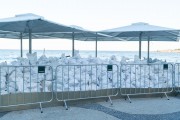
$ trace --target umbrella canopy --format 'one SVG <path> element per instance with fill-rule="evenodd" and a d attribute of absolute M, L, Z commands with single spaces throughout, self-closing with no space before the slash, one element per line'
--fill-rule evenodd
<path fill-rule="evenodd" d="M 148 61 L 149 59 L 149 41 L 178 41 L 179 39 L 180 33 L 179 35 L 179 30 L 174 29 L 170 28 L 162 27 L 158 26 L 150 25 L 149 24 L 140 22 L 141 23 L 135 23 L 128 26 L 120 27 L 117 28 L 100 31 L 100 32 L 108 35 L 112 37 L 117 38 L 116 41 L 119 41 L 118 37 L 119 38 L 123 39 L 127 41 L 139 41 L 139 58 L 141 58 L 141 41 L 148 41 Z M 105 37 L 107 38 L 102 38 L 101 41 L 109 41 L 112 39 L 109 37 Z"/>
<path fill-rule="evenodd" d="M 30 30 L 32 32 L 30 33 L 34 33 L 51 32 L 78 32 L 82 31 L 71 27 L 60 24 L 55 23 L 44 19 L 43 17 L 33 14 L 29 13 L 29 14 L 16 15 L 15 17 L 5 18 L 4 19 L 0 19 L 0 30 L 7 31 L 17 32 L 24 33 L 29 33 Z"/>
<path fill-rule="evenodd" d="M 74 41 L 74 39 L 83 40 L 91 39 L 96 37 L 96 34 L 94 33 L 85 31 L 76 27 L 68 26 L 60 24 L 55 23 L 51 21 L 45 19 L 41 16 L 29 13 L 29 14 L 16 15 L 15 17 L 0 19 L 0 38 L 6 38 L 17 39 L 21 39 L 21 43 L 22 43 L 22 39 L 29 39 L 29 53 L 33 52 L 32 51 L 32 40 L 30 39 L 35 39 L 54 38 L 58 38 L 73 39 L 73 43 Z"/>
<path fill-rule="evenodd" d="M 163 27 L 147 24 L 149 23 L 145 23 L 139 22 L 141 23 L 134 23 L 128 26 L 120 27 L 112 29 L 111 29 L 100 31 L 107 34 L 113 37 L 121 38 L 128 41 L 139 41 L 139 37 L 141 37 L 141 41 L 148 41 L 147 37 L 151 37 L 151 41 L 178 41 L 179 34 L 179 30 L 174 29 L 170 28 Z M 104 40 L 108 40 L 108 38 L 104 38 Z"/>
<path fill-rule="evenodd" d="M 80 32 L 78 31 L 74 32 L 74 38 L 75 40 L 86 41 L 95 41 L 96 39 L 96 37 L 100 37 L 100 38 L 108 36 L 105 34 L 97 33 L 93 31 L 90 31 L 79 26 L 73 25 L 69 26 L 77 30 L 80 30 Z M 34 34 L 34 37 L 37 38 L 37 36 L 41 36 L 45 38 L 49 36 L 51 36 L 53 38 L 63 38 L 72 39 L 72 32 L 55 32 L 51 33 L 48 32 L 44 33 L 38 33 Z"/>
<path fill-rule="evenodd" d="M 95 37 L 96 34 L 86 30 L 80 27 L 76 26 L 68 26 L 61 24 L 56 23 L 45 19 L 41 16 L 36 15 L 31 13 L 27 14 L 17 15 L 14 17 L 0 19 L 0 37 L 2 38 L 6 38 L 19 39 L 20 37 L 20 33 L 22 33 L 22 38 L 24 39 L 28 39 L 29 37 L 29 33 L 31 33 L 31 38 L 35 39 L 52 38 L 63 38 L 72 39 L 72 32 L 76 33 L 75 35 L 75 39 L 82 40 L 90 39 L 94 37 L 95 39 L 96 35 Z M 98 35 L 101 36 L 103 35 Z"/>
<path fill-rule="evenodd" d="M 3 36 L 3 32 L 2 31 L 0 35 L 3 37 L 14 38 L 27 38 L 28 35 L 29 41 L 29 53 L 33 52 L 32 51 L 32 34 L 35 33 L 43 33 L 64 32 L 78 32 L 82 31 L 71 27 L 70 27 L 60 24 L 59 24 L 46 20 L 42 17 L 37 15 L 31 14 L 24 14 L 22 15 L 17 15 L 14 17 L 7 18 L 1 19 L 0 20 L 0 30 L 3 31 L 8 31 L 10 32 L 6 33 L 6 36 Z M 41 35 L 40 37 L 42 37 Z M 46 35 L 45 37 L 47 37 Z"/>

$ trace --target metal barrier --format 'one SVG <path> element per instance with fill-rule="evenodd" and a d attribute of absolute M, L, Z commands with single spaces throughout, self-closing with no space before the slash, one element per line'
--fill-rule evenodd
<path fill-rule="evenodd" d="M 112 105 L 111 97 L 110 99 L 111 96 L 116 96 L 118 93 L 118 89 L 119 85 L 118 80 L 118 73 L 119 75 L 118 68 L 119 70 L 118 65 L 98 64 L 94 65 L 61 65 L 57 66 L 56 71 L 56 99 L 59 101 L 64 101 L 64 103 L 67 110 L 68 108 L 66 102 L 66 101 L 73 100 L 83 99 L 94 98 L 108 97 Z"/>
<path fill-rule="evenodd" d="M 179 94 L 180 90 L 180 63 L 176 63 L 174 66 L 174 88 L 175 92 L 178 92 Z"/>
<path fill-rule="evenodd" d="M 121 95 L 126 95 L 130 102 L 131 102 L 129 95 L 151 94 L 162 93 L 164 93 L 167 98 L 168 99 L 169 99 L 166 93 L 172 92 L 173 90 L 173 69 L 174 69 L 172 64 L 121 64 L 120 71 L 120 77 Z"/>
<path fill-rule="evenodd" d="M 0 107 L 7 107 L 24 105 L 33 104 L 40 104 L 40 107 L 42 113 L 42 107 L 41 103 L 50 102 L 53 98 L 53 74 L 53 70 L 51 66 L 0 66 Z"/>

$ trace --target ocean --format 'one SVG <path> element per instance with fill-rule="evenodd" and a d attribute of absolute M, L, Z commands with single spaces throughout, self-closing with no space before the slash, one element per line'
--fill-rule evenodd
<path fill-rule="evenodd" d="M 106 59 L 112 57 L 110 56 L 115 55 L 117 58 L 117 60 L 121 60 L 122 56 L 124 56 L 130 59 L 131 60 L 133 60 L 135 55 L 138 55 L 138 51 L 98 51 L 98 57 L 102 59 Z M 164 61 L 171 62 L 180 62 L 180 53 L 174 53 L 156 52 L 150 52 L 150 58 L 154 59 L 156 58 Z M 10 63 L 12 61 L 16 60 L 20 55 L 20 50 L 0 50 L 0 62 L 8 61 L 6 62 Z M 65 53 L 66 56 L 71 56 L 72 52 L 71 50 L 45 50 L 45 55 L 48 57 L 61 57 L 61 54 Z M 95 51 L 90 51 L 80 50 L 79 52 L 81 57 L 87 58 L 88 57 L 91 55 L 93 58 L 95 55 Z M 37 52 L 37 56 L 39 57 L 43 55 L 44 54 L 44 50 L 33 50 L 33 52 Z M 147 58 L 147 52 L 143 51 L 142 52 L 142 58 Z M 26 57 L 26 53 L 28 53 L 28 50 L 24 50 L 23 53 L 23 57 Z"/>

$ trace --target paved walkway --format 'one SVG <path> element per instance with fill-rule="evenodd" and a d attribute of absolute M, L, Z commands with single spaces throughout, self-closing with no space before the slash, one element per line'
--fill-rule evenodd
<path fill-rule="evenodd" d="M 91 104 L 78 105 L 74 107 L 70 107 L 69 111 L 64 109 L 66 108 L 60 106 L 56 107 L 45 108 L 43 109 L 44 113 L 40 113 L 40 109 L 35 109 L 19 111 L 15 111 L 7 113 L 4 116 L 2 112 L 0 115 L 1 116 L 0 120 L 9 120 L 13 118 L 13 120 L 18 120 L 22 119 L 29 120 L 37 120 L 35 119 L 42 120 L 120 120 L 118 119 L 125 120 L 176 120 L 180 120 L 180 98 L 176 97 L 170 97 L 170 101 L 165 98 L 133 98 L 131 103 L 122 99 L 113 100 L 113 105 L 111 106 L 109 102 L 103 102 Z"/>

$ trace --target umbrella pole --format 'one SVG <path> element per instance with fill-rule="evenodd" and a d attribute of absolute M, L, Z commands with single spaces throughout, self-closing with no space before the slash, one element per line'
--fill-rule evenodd
<path fill-rule="evenodd" d="M 72 34 L 72 58 L 74 55 L 74 31 Z"/>
<path fill-rule="evenodd" d="M 149 57 L 150 45 L 150 37 L 148 35 L 148 52 L 147 59 L 147 63 L 149 63 Z"/>
<path fill-rule="evenodd" d="M 139 59 L 141 59 L 141 41 L 142 37 L 142 33 L 141 31 L 139 38 Z"/>
<path fill-rule="evenodd" d="M 20 47 L 21 51 L 21 57 L 23 57 L 23 53 L 22 48 L 23 50 L 23 46 L 22 43 L 23 45 L 22 40 L 22 33 L 20 33 L 20 45 L 21 49 Z"/>
<path fill-rule="evenodd" d="M 96 48 L 95 57 L 97 57 L 97 31 L 96 33 L 96 45 L 95 50 Z"/>
<path fill-rule="evenodd" d="M 29 53 L 32 54 L 32 38 L 31 29 L 29 29 Z"/>

